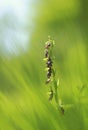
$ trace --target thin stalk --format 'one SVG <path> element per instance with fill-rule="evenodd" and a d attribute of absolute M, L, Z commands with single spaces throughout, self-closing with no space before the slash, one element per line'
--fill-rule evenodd
<path fill-rule="evenodd" d="M 55 101 L 57 105 L 58 110 L 60 108 L 62 113 L 64 114 L 64 108 L 63 108 L 61 103 L 59 103 L 58 88 L 57 82 L 58 82 L 56 79 L 56 72 L 54 68 L 53 67 L 54 58 L 53 53 L 53 49 L 55 42 L 54 41 L 50 39 L 50 36 L 48 40 L 45 44 L 45 56 L 44 60 L 46 61 L 46 65 L 47 77 L 46 84 L 48 85 L 49 84 L 50 91 L 48 92 L 49 96 L 49 100 L 50 102 L 53 98 L 54 96 L 55 100 Z"/>

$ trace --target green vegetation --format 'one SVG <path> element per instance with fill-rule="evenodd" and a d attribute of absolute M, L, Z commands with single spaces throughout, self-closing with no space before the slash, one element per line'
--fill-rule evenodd
<path fill-rule="evenodd" d="M 22 54 L 18 56 L 7 59 L 1 55 L 0 59 L 0 130 L 88 130 L 88 93 L 87 95 L 88 89 L 88 49 L 88 29 L 86 13 L 88 8 L 83 8 L 87 5 L 85 0 L 84 1 L 80 0 L 65 0 L 67 1 L 61 0 L 47 0 L 43 1 L 39 1 L 38 7 L 36 7 L 37 12 L 35 22 L 35 27 L 33 33 L 31 37 L 31 44 L 29 48 L 28 52 Z M 55 55 L 54 63 L 56 67 L 57 72 L 57 76 L 61 80 L 58 89 L 58 94 L 61 99 L 64 106 L 65 112 L 63 116 L 56 108 L 56 105 L 54 101 L 48 103 L 47 87 L 45 83 L 46 74 L 44 70 L 45 66 L 44 62 L 42 60 L 44 56 L 44 43 L 46 39 L 49 34 L 55 39 L 56 43 L 53 54 Z"/>

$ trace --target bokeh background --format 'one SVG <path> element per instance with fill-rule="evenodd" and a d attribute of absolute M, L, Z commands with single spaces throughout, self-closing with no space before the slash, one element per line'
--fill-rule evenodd
<path fill-rule="evenodd" d="M 88 0 L 25 0 L 16 0 L 14 1 L 10 0 L 4 0 L 0 2 L 0 130 L 88 130 L 88 75 Z M 59 98 L 61 98 L 64 105 L 65 113 L 63 116 L 57 109 L 54 101 L 48 103 L 48 98 L 47 93 L 48 89 L 45 83 L 46 78 L 45 67 L 45 63 L 43 62 L 44 54 L 44 46 L 48 36 L 49 34 L 56 42 L 53 53 L 55 57 L 54 63 L 57 73 L 57 77 L 59 77 L 60 83 L 58 90 Z"/>

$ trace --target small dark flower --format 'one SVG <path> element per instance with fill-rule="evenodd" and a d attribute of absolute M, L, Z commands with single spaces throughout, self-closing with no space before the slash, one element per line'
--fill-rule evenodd
<path fill-rule="evenodd" d="M 46 64 L 47 64 L 47 67 L 51 67 L 53 62 L 52 62 L 51 58 L 48 58 L 48 60 Z"/>
<path fill-rule="evenodd" d="M 51 43 L 47 43 L 45 47 L 46 49 L 50 49 L 49 48 L 51 45 Z"/>
<path fill-rule="evenodd" d="M 48 68 L 51 67 L 52 67 L 52 62 L 49 61 L 46 63 Z"/>
<path fill-rule="evenodd" d="M 49 56 L 48 61 L 52 63 L 52 60 Z"/>
<path fill-rule="evenodd" d="M 47 77 L 50 78 L 51 74 L 51 72 L 49 71 L 47 71 Z"/>
<path fill-rule="evenodd" d="M 45 58 L 47 58 L 49 54 L 48 55 L 48 50 L 46 48 L 45 53 Z"/>

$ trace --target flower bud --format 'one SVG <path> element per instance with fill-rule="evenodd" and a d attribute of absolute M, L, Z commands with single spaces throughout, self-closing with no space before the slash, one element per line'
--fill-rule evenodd
<path fill-rule="evenodd" d="M 53 97 L 53 90 L 50 90 L 49 95 L 49 101 L 51 101 Z"/>
<path fill-rule="evenodd" d="M 47 77 L 50 78 L 51 74 L 51 72 L 49 70 L 47 73 Z"/>
<path fill-rule="evenodd" d="M 45 56 L 47 59 L 48 55 L 48 50 L 45 50 Z"/>
<path fill-rule="evenodd" d="M 51 80 L 49 77 L 46 82 L 47 85 Z"/>

